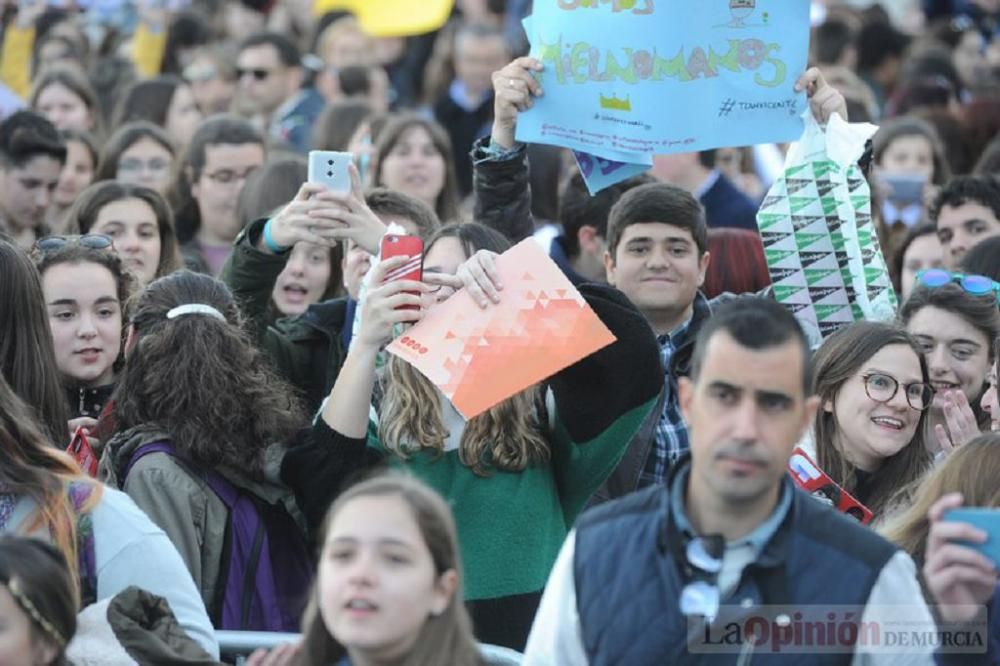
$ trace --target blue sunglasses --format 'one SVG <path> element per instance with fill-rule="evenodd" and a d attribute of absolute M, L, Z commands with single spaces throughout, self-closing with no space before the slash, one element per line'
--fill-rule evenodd
<path fill-rule="evenodd" d="M 992 293 L 996 295 L 998 304 L 1000 304 L 1000 284 L 986 276 L 951 272 L 943 269 L 926 269 L 917 272 L 916 277 L 919 283 L 927 287 L 936 288 L 954 282 L 959 284 L 967 293 L 978 296 L 984 296 Z"/>

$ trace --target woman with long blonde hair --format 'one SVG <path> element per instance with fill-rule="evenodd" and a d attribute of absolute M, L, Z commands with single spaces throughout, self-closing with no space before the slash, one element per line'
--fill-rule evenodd
<path fill-rule="evenodd" d="M 506 239 L 491 229 L 476 224 L 446 225 L 426 241 L 423 282 L 384 280 L 389 272 L 405 263 L 406 257 L 391 258 L 374 267 L 361 303 L 361 323 L 322 416 L 335 432 L 336 446 L 293 451 L 286 457 L 282 474 L 306 481 L 297 487 L 301 505 L 329 502 L 347 471 L 366 467 L 379 460 L 408 470 L 446 498 L 453 508 L 466 569 L 465 593 L 480 641 L 518 649 L 523 648 L 548 572 L 569 529 L 590 497 L 612 472 L 652 409 L 664 384 L 655 339 L 641 314 L 618 292 L 607 287 L 586 285 L 580 292 L 618 341 L 466 422 L 435 386 L 403 361 L 390 356 L 382 371 L 376 370 L 383 346 L 404 326 L 418 321 L 429 310 L 465 286 L 484 308 L 505 298 L 495 270 L 495 257 L 510 247 Z M 351 214 L 367 218 L 362 202 L 354 196 Z M 380 233 L 365 241 L 374 253 Z"/>
<path fill-rule="evenodd" d="M 68 455 L 53 447 L 44 435 L 29 409 L 0 376 L 0 532 L 41 538 L 52 543 L 66 559 L 73 579 L 80 589 L 80 601 L 83 606 L 113 596 L 130 586 L 140 587 L 167 599 L 182 628 L 211 654 L 218 655 L 218 647 L 207 614 L 192 580 L 177 552 L 167 538 L 124 494 L 104 487 L 84 475 Z"/>
<path fill-rule="evenodd" d="M 930 525 L 929 513 L 932 506 L 942 497 L 950 493 L 961 493 L 964 505 L 973 507 L 1000 508 L 1000 485 L 996 482 L 1000 477 L 1000 434 L 993 433 L 980 436 L 953 451 L 924 478 L 907 509 L 886 525 L 882 531 L 883 535 L 911 555 L 919 568 L 924 564 L 927 541 Z"/>

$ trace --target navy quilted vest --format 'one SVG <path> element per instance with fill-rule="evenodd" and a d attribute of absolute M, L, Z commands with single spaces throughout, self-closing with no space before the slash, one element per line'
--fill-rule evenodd
<path fill-rule="evenodd" d="M 683 584 L 681 571 L 671 554 L 670 539 L 677 531 L 668 515 L 669 492 L 665 486 L 654 486 L 589 511 L 577 523 L 574 574 L 583 643 L 591 666 L 653 666 L 681 664 L 850 664 L 851 654 L 769 654 L 762 650 L 741 663 L 737 654 L 698 654 L 687 648 L 688 622 L 679 612 L 678 601 Z M 757 562 L 748 566 L 736 591 L 722 602 L 724 606 L 749 608 L 748 613 L 761 604 L 773 605 L 856 606 L 859 617 L 878 575 L 897 549 L 865 527 L 795 490 L 789 513 Z"/>

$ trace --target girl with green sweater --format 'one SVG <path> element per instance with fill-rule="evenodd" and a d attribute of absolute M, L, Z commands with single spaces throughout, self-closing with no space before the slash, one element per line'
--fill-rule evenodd
<path fill-rule="evenodd" d="M 322 416 L 335 433 L 335 445 L 307 445 L 288 452 L 282 474 L 299 495 L 306 514 L 320 515 L 347 476 L 378 461 L 409 471 L 447 498 L 454 512 L 465 569 L 466 596 L 480 641 L 522 650 L 550 568 L 568 531 L 592 494 L 609 477 L 652 409 L 663 385 L 656 342 L 642 315 L 616 289 L 586 284 L 580 292 L 618 341 L 467 422 L 427 379 L 398 357 L 389 356 L 383 368 L 377 369 L 379 353 L 393 336 L 393 329 L 417 322 L 427 310 L 464 286 L 485 308 L 505 297 L 494 268 L 494 257 L 510 246 L 502 235 L 478 224 L 445 226 L 428 240 L 424 258 L 424 282 L 383 282 L 386 275 L 406 261 L 406 257 L 387 260 L 373 268 L 369 290 L 363 295 L 361 324 Z"/>

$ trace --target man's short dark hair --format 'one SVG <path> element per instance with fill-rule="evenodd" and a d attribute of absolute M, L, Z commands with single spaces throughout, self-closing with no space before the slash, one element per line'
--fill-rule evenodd
<path fill-rule="evenodd" d="M 687 191 L 672 185 L 656 182 L 635 187 L 623 194 L 617 203 L 612 207 L 608 221 L 608 252 L 613 258 L 625 228 L 634 224 L 645 223 L 658 223 L 667 224 L 688 230 L 692 235 L 700 255 L 704 254 L 708 247 L 708 234 L 704 210 L 699 202 Z"/>
<path fill-rule="evenodd" d="M 280 33 L 272 32 L 261 32 L 251 35 L 240 44 L 239 52 L 252 48 L 263 46 L 270 46 L 275 49 L 282 64 L 288 67 L 301 67 L 301 53 L 297 46 L 288 38 Z"/>
<path fill-rule="evenodd" d="M 48 156 L 64 164 L 66 157 L 66 146 L 54 125 L 43 116 L 33 111 L 23 110 L 16 112 L 0 123 L 0 164 L 6 167 L 22 167 L 32 159 L 38 156 Z"/>
<path fill-rule="evenodd" d="M 847 21 L 837 18 L 831 18 L 815 28 L 812 35 L 812 46 L 813 58 L 816 64 L 825 65 L 839 64 L 846 50 L 852 45 L 855 36 L 852 27 Z"/>
<path fill-rule="evenodd" d="M 716 164 L 716 158 L 717 150 L 713 149 L 712 150 L 698 151 L 698 157 L 699 163 L 705 168 L 710 169 L 714 169 Z"/>
<path fill-rule="evenodd" d="M 569 258 L 576 258 L 580 253 L 578 233 L 583 226 L 591 226 L 602 239 L 607 237 L 608 220 L 611 209 L 624 193 L 638 186 L 656 182 L 655 178 L 648 174 L 641 174 L 612 185 L 591 195 L 579 170 L 574 170 L 572 174 L 565 182 L 560 193 L 558 209 L 558 220 L 562 227 L 564 234 L 563 244 Z"/>
<path fill-rule="evenodd" d="M 1000 221 L 1000 183 L 988 176 L 970 176 L 964 175 L 952 178 L 939 192 L 935 198 L 929 212 L 930 219 L 936 224 L 942 208 L 946 206 L 955 208 L 970 203 L 977 204 L 991 209 L 995 217 Z"/>
<path fill-rule="evenodd" d="M 1000 283 L 1000 236 L 993 236 L 980 241 L 967 251 L 960 263 L 960 269 L 966 273 L 986 276 Z"/>
<path fill-rule="evenodd" d="M 887 23 L 876 22 L 864 26 L 858 36 L 858 58 L 857 69 L 862 72 L 876 69 L 891 58 L 901 58 L 909 44 L 910 40 L 906 35 Z"/>
<path fill-rule="evenodd" d="M 192 171 L 191 178 L 192 182 L 198 180 L 205 165 L 208 147 L 218 145 L 235 145 L 254 144 L 265 145 L 264 137 L 250 122 L 238 116 L 230 114 L 218 114 L 208 118 L 198 127 L 187 149 L 186 164 Z"/>
<path fill-rule="evenodd" d="M 365 196 L 365 200 L 370 209 L 379 217 L 388 216 L 398 216 L 411 221 L 417 226 L 419 235 L 426 240 L 441 224 L 435 212 L 425 203 L 413 197 L 400 192 L 381 187 L 371 189 Z"/>
<path fill-rule="evenodd" d="M 810 393 L 812 382 L 812 373 L 809 343 L 799 323 L 788 309 L 772 299 L 763 297 L 742 297 L 720 306 L 702 326 L 697 337 L 691 365 L 691 379 L 696 381 L 703 365 L 711 339 L 719 332 L 725 332 L 740 345 L 753 351 L 761 351 L 780 346 L 790 341 L 800 348 L 802 356 L 802 385 L 805 396 Z"/>

